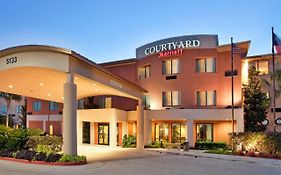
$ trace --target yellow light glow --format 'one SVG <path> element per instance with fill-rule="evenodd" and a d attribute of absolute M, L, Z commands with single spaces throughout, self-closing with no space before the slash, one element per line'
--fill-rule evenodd
<path fill-rule="evenodd" d="M 44 86 L 44 83 L 41 83 L 38 85 L 43 86 Z"/>
<path fill-rule="evenodd" d="M 248 82 L 248 73 L 249 65 L 248 60 L 244 60 L 242 63 L 242 82 L 243 84 L 247 84 Z"/>
<path fill-rule="evenodd" d="M 12 88 L 13 88 L 13 85 L 10 85 L 7 87 Z"/>

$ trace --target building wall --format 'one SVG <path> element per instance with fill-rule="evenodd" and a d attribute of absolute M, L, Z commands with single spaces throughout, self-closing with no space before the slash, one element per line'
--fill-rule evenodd
<path fill-rule="evenodd" d="M 148 94 L 150 97 L 151 109 L 163 109 L 162 104 L 162 92 L 165 91 L 178 90 L 181 94 L 181 105 L 177 108 L 198 108 L 196 105 L 196 91 L 216 90 L 217 94 L 217 104 L 215 108 L 224 108 L 227 106 L 231 105 L 231 81 L 230 77 L 225 77 L 225 71 L 231 70 L 230 57 L 230 50 L 218 52 L 216 48 L 212 49 L 189 49 L 183 51 L 183 55 L 164 58 L 158 58 L 158 54 L 153 55 L 137 60 L 136 64 L 125 64 L 124 66 L 120 64 L 112 67 L 104 66 L 110 71 L 130 80 L 131 75 L 136 73 L 139 66 L 150 65 L 150 77 L 147 79 L 138 80 L 136 74 L 136 84 L 148 90 Z M 241 58 L 239 54 L 236 54 L 234 58 L 234 69 L 237 69 L 238 74 L 234 79 L 234 94 L 235 106 L 241 107 L 242 103 L 241 100 L 242 96 L 241 91 Z M 166 80 L 166 76 L 162 74 L 162 61 L 172 59 L 180 59 L 180 72 L 177 76 L 177 80 Z M 216 57 L 216 73 L 196 73 L 196 59 L 201 58 L 208 58 L 211 57 Z"/>

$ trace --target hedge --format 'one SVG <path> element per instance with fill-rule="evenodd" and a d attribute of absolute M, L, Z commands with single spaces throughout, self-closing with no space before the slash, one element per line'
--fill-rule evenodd
<path fill-rule="evenodd" d="M 227 149 L 227 144 L 222 142 L 196 142 L 195 145 L 195 147 L 193 148 L 197 149 L 204 150 L 208 150 L 223 149 Z"/>

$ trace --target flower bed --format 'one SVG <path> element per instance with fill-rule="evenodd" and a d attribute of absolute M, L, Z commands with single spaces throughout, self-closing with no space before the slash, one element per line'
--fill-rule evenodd
<path fill-rule="evenodd" d="M 19 159 L 8 157 L 0 157 L 0 160 L 3 160 L 10 161 L 24 163 L 33 164 L 46 165 L 61 166 L 65 166 L 82 165 L 87 164 L 87 160 L 79 162 L 51 162 L 39 161 L 31 160 L 31 161 L 23 159 Z"/>

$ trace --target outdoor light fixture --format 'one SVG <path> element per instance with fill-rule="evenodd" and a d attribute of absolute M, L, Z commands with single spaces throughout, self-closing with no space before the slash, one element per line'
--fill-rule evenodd
<path fill-rule="evenodd" d="M 42 86 L 45 84 L 41 82 L 39 85 Z"/>
<path fill-rule="evenodd" d="M 13 88 L 13 85 L 10 85 L 7 87 L 12 88 Z"/>
<path fill-rule="evenodd" d="M 50 92 L 49 94 L 48 92 L 48 96 L 51 96 Z"/>

